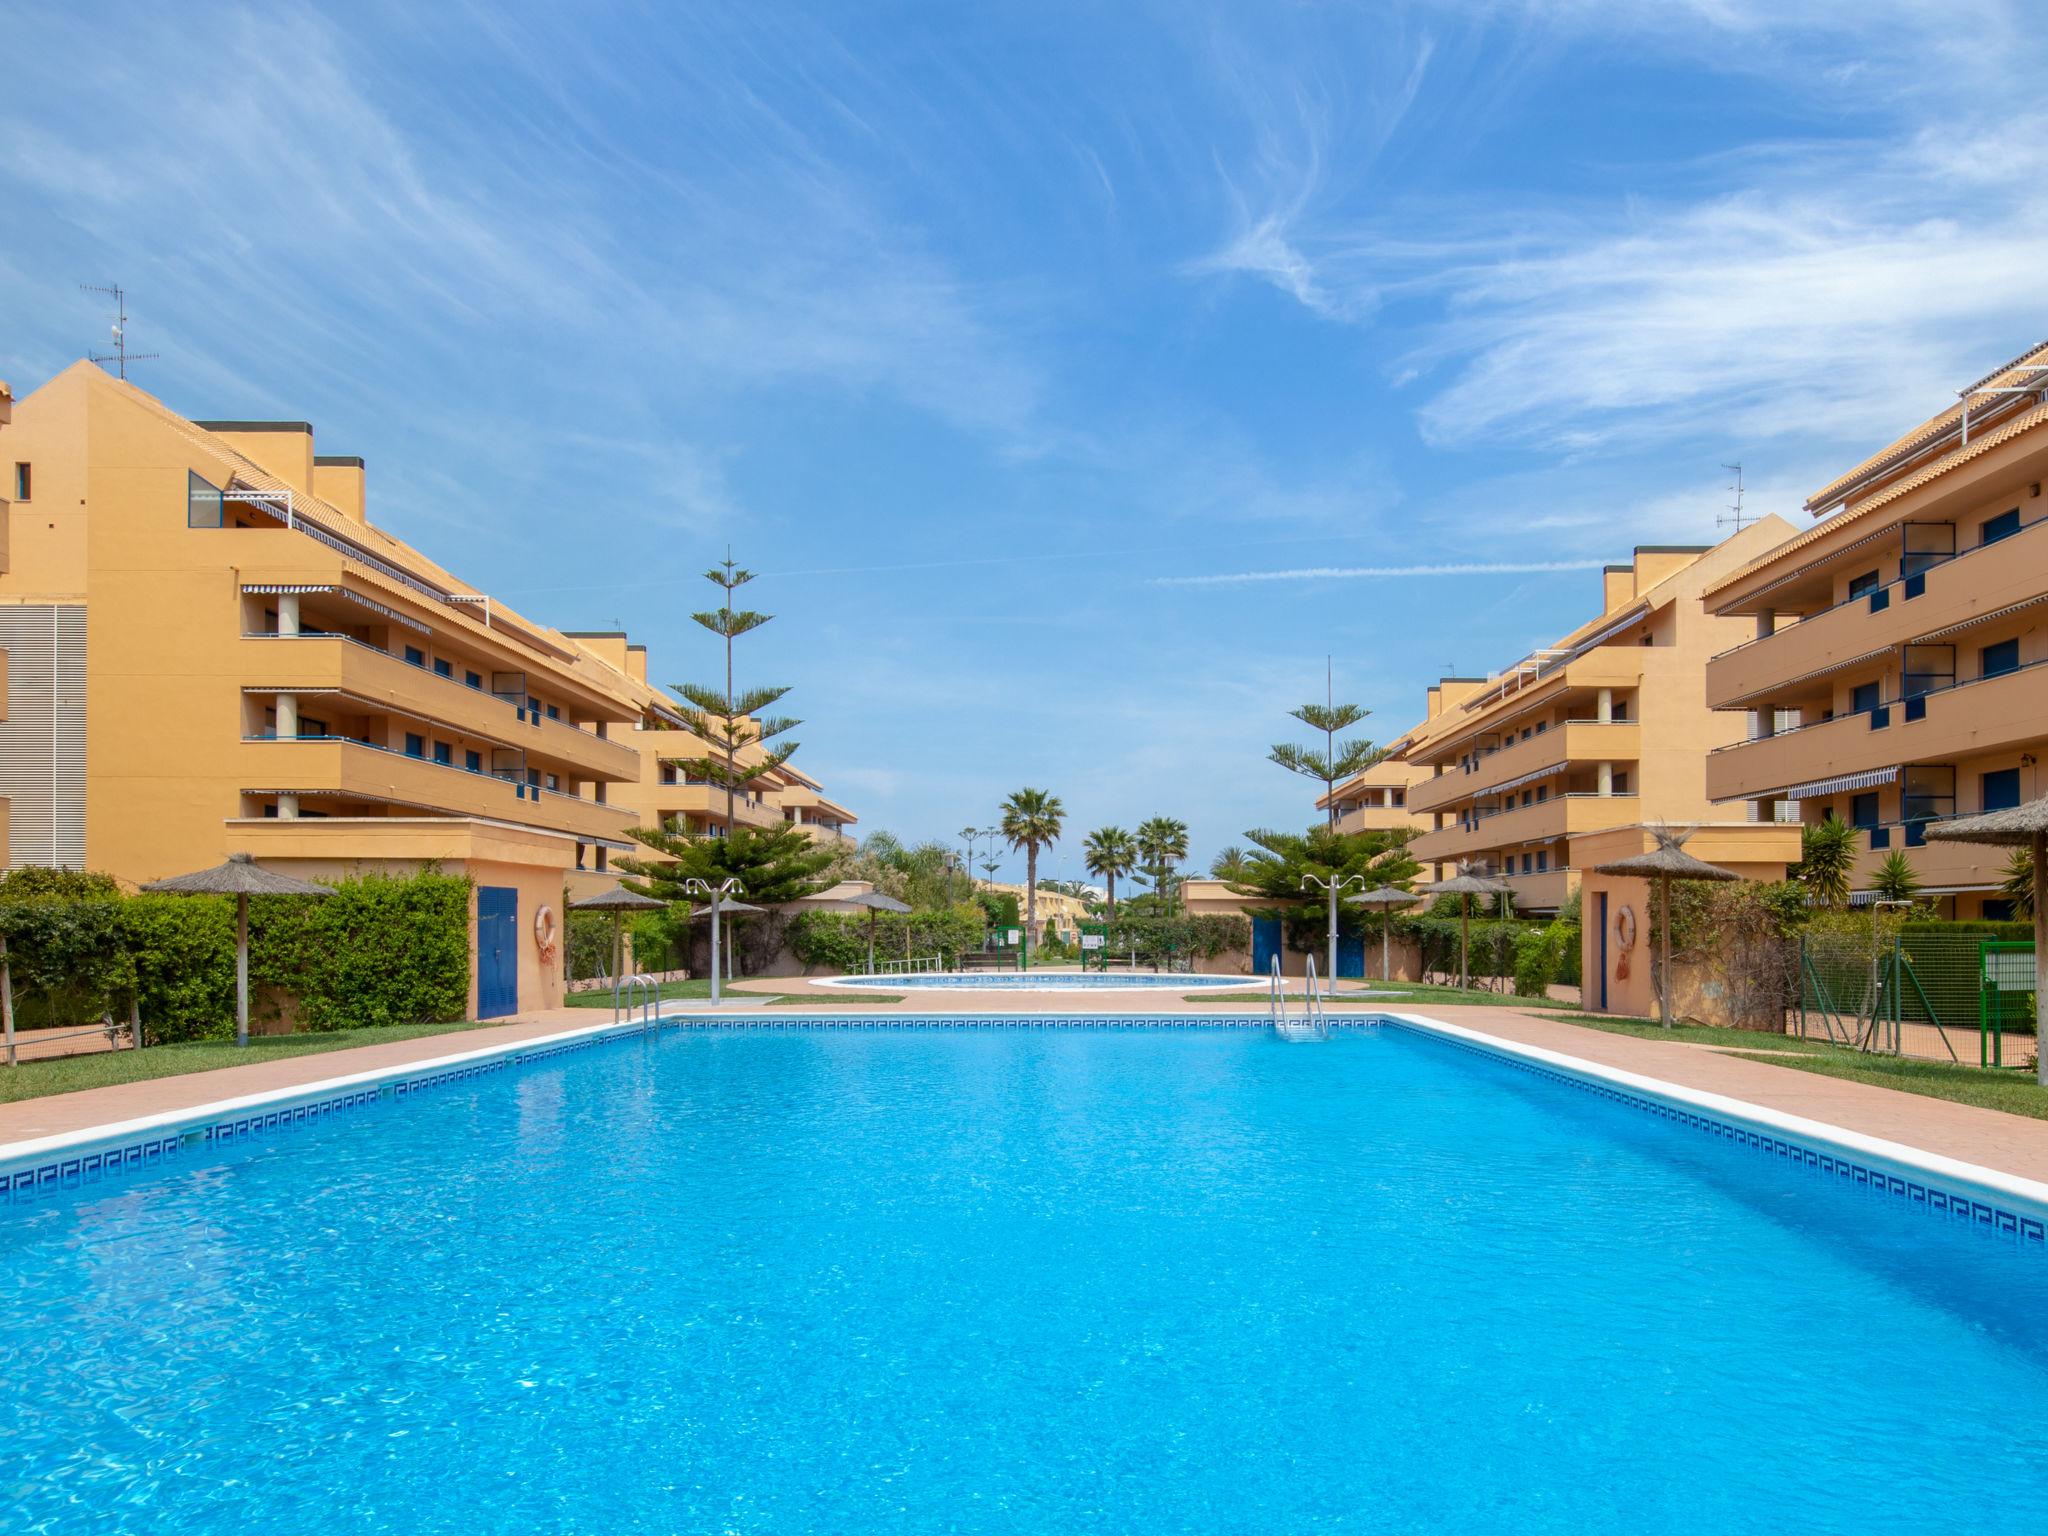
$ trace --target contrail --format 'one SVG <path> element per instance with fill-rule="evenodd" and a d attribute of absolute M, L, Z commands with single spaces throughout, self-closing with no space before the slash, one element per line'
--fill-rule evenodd
<path fill-rule="evenodd" d="M 1313 567 L 1188 576 L 1153 577 L 1152 585 L 1202 587 L 1288 581 L 1439 577 L 1454 576 L 1572 572 L 1602 569 L 1603 562 L 1595 560 L 1574 561 L 1467 563 L 1428 564 L 1399 566 Z"/>

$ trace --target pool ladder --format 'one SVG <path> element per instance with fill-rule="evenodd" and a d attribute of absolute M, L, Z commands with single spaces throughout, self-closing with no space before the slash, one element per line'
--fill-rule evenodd
<path fill-rule="evenodd" d="M 642 1028 L 654 1027 L 659 1021 L 659 985 L 653 976 L 645 973 L 638 973 L 618 978 L 613 986 L 614 1023 L 631 1022 L 635 1007 L 640 1008 Z"/>
<path fill-rule="evenodd" d="M 1307 956 L 1304 1012 L 1298 1020 L 1290 1018 L 1285 991 L 1280 958 L 1277 954 L 1272 957 L 1270 971 L 1269 1011 L 1274 1032 L 1282 1039 L 1293 1041 L 1320 1041 L 1329 1039 L 1329 1027 L 1317 986 L 1318 975 L 1314 956 Z"/>

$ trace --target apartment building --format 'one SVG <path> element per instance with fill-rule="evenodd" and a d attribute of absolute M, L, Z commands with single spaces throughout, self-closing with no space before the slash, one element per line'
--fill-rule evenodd
<path fill-rule="evenodd" d="M 1371 830 L 1391 830 L 1410 826 L 1420 832 L 1428 823 L 1409 809 L 1409 794 L 1416 783 L 1429 776 L 1429 770 L 1404 756 L 1412 730 L 1390 744 L 1386 758 L 1337 785 L 1332 792 L 1316 800 L 1316 808 L 1324 813 L 1335 807 L 1337 831 L 1348 834 Z"/>
<path fill-rule="evenodd" d="M 0 642 L 12 660 L 14 708 L 0 730 L 0 794 L 10 798 L 11 862 L 97 868 L 133 884 L 218 863 L 236 850 L 305 877 L 438 865 L 476 882 L 474 1011 L 484 1018 L 561 1000 L 560 908 L 565 880 L 627 848 L 635 814 L 612 791 L 638 783 L 642 757 L 622 735 L 643 710 L 618 677 L 562 634 L 526 619 L 368 521 L 363 461 L 318 453 L 307 422 L 183 419 L 145 393 L 83 361 L 16 403 L 4 441 L 11 494 L 0 561 Z"/>
<path fill-rule="evenodd" d="M 1642 546 L 1628 562 L 1603 569 L 1600 609 L 1572 632 L 1485 678 L 1446 678 L 1428 691 L 1426 719 L 1406 737 L 1401 756 L 1426 774 L 1408 788 L 1407 809 L 1430 823 L 1409 847 L 1417 860 L 1445 868 L 1470 860 L 1509 880 L 1518 910 L 1535 914 L 1555 911 L 1578 886 L 1577 839 L 1645 821 L 1703 821 L 1712 813 L 1705 768 L 1709 749 L 1737 739 L 1740 723 L 1707 708 L 1703 679 L 1708 658 L 1744 632 L 1743 621 L 1710 615 L 1701 600 L 1710 583 L 1763 555 L 1794 532 L 1783 520 L 1768 516 L 1715 546 Z"/>
<path fill-rule="evenodd" d="M 648 679 L 648 647 L 631 641 L 624 631 L 572 632 L 567 637 L 611 672 L 638 708 L 630 734 L 622 735 L 637 755 L 633 781 L 614 787 L 610 803 L 631 809 L 632 824 L 694 835 L 718 835 L 729 825 L 726 788 L 693 770 L 691 762 L 713 755 L 702 739 L 686 728 L 683 703 Z M 799 825 L 818 841 L 848 842 L 855 814 L 825 797 L 820 785 L 789 762 L 772 768 L 733 796 L 730 823 L 762 829 L 784 824 Z M 741 765 L 761 762 L 765 754 L 755 745 L 741 749 Z M 658 856 L 636 845 L 635 856 L 658 860 Z"/>
<path fill-rule="evenodd" d="M 1875 869 L 1892 851 L 1904 851 L 1927 893 L 1957 918 L 2010 916 L 1998 892 L 2006 857 L 2002 850 L 1924 840 L 1930 822 L 2015 805 L 2048 792 L 2039 766 L 2048 733 L 2048 503 L 2041 497 L 2048 466 L 2048 343 L 1966 386 L 1952 405 L 1817 491 L 1805 505 L 1817 521 L 1794 539 L 1719 577 L 1706 596 L 1716 616 L 1746 628 L 1706 666 L 1707 701 L 1744 729 L 1708 758 L 1708 791 L 1716 801 L 1746 801 L 1757 818 L 1815 822 L 1834 814 L 1857 827 L 1862 847 L 1854 885 L 1866 898 Z"/>
<path fill-rule="evenodd" d="M 11 422 L 14 398 L 11 388 L 5 380 L 0 380 L 0 466 L 4 466 L 4 479 L 0 479 L 0 570 L 5 568 L 5 535 L 8 524 L 7 512 L 14 494 L 18 492 L 25 465 L 15 461 L 7 451 L 6 429 Z M 11 799 L 0 793 L 0 867 L 9 867 L 9 836 L 11 817 Z M 4 649 L 0 649 L 0 728 L 5 726 L 8 703 L 8 657 Z"/>

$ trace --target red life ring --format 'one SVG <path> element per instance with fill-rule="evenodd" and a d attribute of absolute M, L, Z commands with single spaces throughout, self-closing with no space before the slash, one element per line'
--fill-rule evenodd
<path fill-rule="evenodd" d="M 556 951 L 557 924 L 555 914 L 550 906 L 542 903 L 536 911 L 534 922 L 534 935 L 542 963 L 552 962 Z"/>

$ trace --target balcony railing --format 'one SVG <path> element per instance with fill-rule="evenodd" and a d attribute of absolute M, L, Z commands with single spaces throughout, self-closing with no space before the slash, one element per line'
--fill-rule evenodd
<path fill-rule="evenodd" d="M 1887 729 L 1893 721 L 1892 707 L 1898 704 L 1904 722 L 1909 723 L 1925 718 L 1927 700 L 1999 680 L 2048 665 L 2047 657 L 2000 671 L 1963 679 L 1882 700 L 1877 705 L 1759 735 L 1711 749 L 1709 755 L 1713 756 L 1827 726 L 1843 726 L 1862 718 L 1870 730 Z"/>

